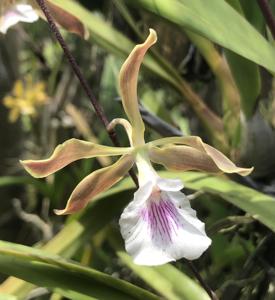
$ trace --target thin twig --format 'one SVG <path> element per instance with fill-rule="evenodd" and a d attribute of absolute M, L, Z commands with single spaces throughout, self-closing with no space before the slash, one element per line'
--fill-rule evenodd
<path fill-rule="evenodd" d="M 212 300 L 218 300 L 218 298 L 216 294 L 215 293 L 204 280 L 201 276 L 194 264 L 190 261 L 189 260 L 185 260 L 189 267 L 192 271 L 194 275 L 197 279 L 201 285 L 205 290 Z"/>
<path fill-rule="evenodd" d="M 223 300 L 230 300 L 239 299 L 240 297 L 241 290 L 242 286 L 237 285 L 236 282 L 247 279 L 250 277 L 252 272 L 256 265 L 256 263 L 263 254 L 264 256 L 264 252 L 268 245 L 272 240 L 274 237 L 274 233 L 270 233 L 262 239 L 258 244 L 255 250 L 248 258 L 242 268 L 242 271 L 237 276 L 236 280 L 232 281 L 231 284 L 228 284 L 222 293 L 221 298 Z"/>
<path fill-rule="evenodd" d="M 267 0 L 258 0 L 258 4 L 260 8 L 268 26 L 271 32 L 274 39 L 275 39 L 275 18 L 273 15 L 272 10 Z"/>
<path fill-rule="evenodd" d="M 109 136 L 115 146 L 119 146 L 120 145 L 114 130 L 108 130 L 107 127 L 109 123 L 108 119 L 103 110 L 103 109 L 97 100 L 89 86 L 78 65 L 75 59 L 69 49 L 58 28 L 56 25 L 54 20 L 44 0 L 35 0 L 43 12 L 47 20 L 51 30 L 54 35 L 62 48 L 66 57 L 68 60 L 73 70 L 85 92 L 92 104 L 98 117 L 108 133 Z M 134 172 L 130 169 L 129 173 L 133 180 L 137 187 L 138 185 L 138 181 L 136 176 Z"/>
<path fill-rule="evenodd" d="M 30 213 L 25 212 L 22 207 L 21 204 L 20 200 L 15 198 L 14 200 L 13 198 L 13 204 L 16 214 L 24 221 L 28 223 L 29 223 L 42 232 L 42 240 L 44 241 L 48 241 L 52 238 L 53 234 L 52 228 L 51 224 L 47 223 L 38 216 L 38 215 Z"/>
<path fill-rule="evenodd" d="M 164 137 L 175 136 L 182 136 L 184 135 L 182 131 L 166 122 L 150 112 L 147 109 L 140 105 L 139 108 L 142 118 L 146 124 L 156 131 L 162 136 Z"/>

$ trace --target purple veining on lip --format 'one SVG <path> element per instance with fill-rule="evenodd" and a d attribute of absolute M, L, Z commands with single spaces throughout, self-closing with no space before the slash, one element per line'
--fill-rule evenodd
<path fill-rule="evenodd" d="M 172 242 L 172 236 L 177 234 L 178 229 L 181 225 L 179 219 L 179 214 L 176 207 L 170 200 L 166 198 L 164 199 L 162 194 L 158 193 L 157 195 L 151 195 L 152 199 L 149 200 L 147 206 L 141 210 L 141 216 L 146 223 L 148 224 L 148 228 L 150 232 L 152 240 L 157 244 L 170 243 Z"/>

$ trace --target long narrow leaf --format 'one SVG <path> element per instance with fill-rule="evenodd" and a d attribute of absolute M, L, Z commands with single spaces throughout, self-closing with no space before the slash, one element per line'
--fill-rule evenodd
<path fill-rule="evenodd" d="M 165 1 L 159 0 L 138 0 L 134 1 L 128 1 L 130 4 L 139 6 L 149 10 L 154 13 L 161 16 L 178 25 L 195 32 L 226 48 L 231 50 L 244 57 L 253 61 L 271 71 L 275 73 L 275 49 L 266 39 L 237 12 L 228 4 L 224 1 L 216 0 L 207 1 L 203 0 L 169 0 Z"/>
<path fill-rule="evenodd" d="M 40 250 L 29 247 L 11 243 L 0 241 L 0 268 L 1 272 L 9 275 L 13 275 L 38 285 L 47 287 L 54 290 L 58 288 L 61 293 L 72 290 L 74 292 L 98 299 L 115 299 L 119 300 L 142 299 L 155 300 L 160 298 L 136 286 L 126 282 L 92 269 L 64 259 L 58 256 L 49 254 Z"/>
<path fill-rule="evenodd" d="M 118 216 L 126 204 L 132 198 L 127 191 L 134 188 L 133 184 L 129 179 L 125 179 L 123 182 L 103 195 L 95 201 L 85 210 L 81 216 L 67 225 L 47 244 L 42 248 L 51 253 L 55 253 L 69 258 L 80 246 L 86 239 L 109 223 L 114 216 Z M 161 172 L 160 175 L 164 177 L 175 177 L 180 178 L 185 182 L 185 187 L 195 190 L 201 190 L 216 194 L 225 200 L 247 212 L 271 229 L 275 232 L 275 199 L 271 197 L 247 187 L 243 186 L 225 178 L 212 176 L 203 173 L 193 172 L 177 173 Z M 11 293 L 15 294 L 26 295 L 32 287 L 28 284 L 11 278 L 0 287 L 0 292 Z"/>
<path fill-rule="evenodd" d="M 254 63 L 239 55 L 229 50 L 225 50 L 225 54 L 228 61 L 236 83 L 241 95 L 241 103 L 242 109 L 246 116 L 247 117 L 251 117 L 254 111 L 257 99 L 260 93 L 261 89 L 261 80 L 258 66 Z M 227 0 L 229 4 L 233 7 L 242 15 L 244 15 L 242 8 L 238 0 Z M 248 2 L 242 4 L 247 6 L 252 7 L 258 6 L 256 2 Z"/>

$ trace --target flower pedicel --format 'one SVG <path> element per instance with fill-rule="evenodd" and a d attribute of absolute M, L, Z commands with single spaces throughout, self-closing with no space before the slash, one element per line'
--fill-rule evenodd
<path fill-rule="evenodd" d="M 109 124 L 110 129 L 118 124 L 123 125 L 127 132 L 131 147 L 110 147 L 74 139 L 69 140 L 57 147 L 49 159 L 33 161 L 29 160 L 21 162 L 27 171 L 34 177 L 45 177 L 59 170 L 72 162 L 80 159 L 101 156 L 121 156 L 113 165 L 94 171 L 80 182 L 73 191 L 64 210 L 55 210 L 57 215 L 71 214 L 82 209 L 98 194 L 105 191 L 122 179 L 135 162 L 138 169 L 139 189 L 134 193 L 134 198 L 123 211 L 119 223 L 127 252 L 132 256 L 135 263 L 143 265 L 159 265 L 182 258 L 196 259 L 208 248 L 211 243 L 205 232 L 204 224 L 198 219 L 187 198 L 181 191 L 183 187 L 181 180 L 161 178 L 154 169 L 151 162 L 163 165 L 170 170 L 182 171 L 195 170 L 213 173 L 237 173 L 243 176 L 248 175 L 253 169 L 239 168 L 218 150 L 203 142 L 199 137 L 193 136 L 164 138 L 145 143 L 144 138 L 145 127 L 138 108 L 137 87 L 139 69 L 146 51 L 157 41 L 156 32 L 150 28 L 150 34 L 144 43 L 135 47 L 121 68 L 119 81 L 123 107 L 129 120 L 121 119 L 115 119 Z"/>

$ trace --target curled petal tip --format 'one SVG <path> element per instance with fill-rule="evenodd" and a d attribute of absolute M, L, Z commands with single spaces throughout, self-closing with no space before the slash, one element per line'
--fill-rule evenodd
<path fill-rule="evenodd" d="M 40 166 L 39 161 L 29 160 L 20 160 L 19 162 L 30 175 L 36 178 L 42 178 L 47 176 L 39 172 Z"/>
<path fill-rule="evenodd" d="M 57 215 L 65 215 L 66 213 L 65 214 L 65 209 L 63 210 L 54 209 L 54 213 Z"/>
<path fill-rule="evenodd" d="M 55 209 L 53 210 L 55 214 L 59 216 L 62 215 L 67 215 L 71 214 L 75 212 L 78 212 L 76 211 L 71 211 L 66 208 L 62 209 L 58 210 L 60 209 Z"/>
<path fill-rule="evenodd" d="M 87 205 L 87 202 L 78 201 L 74 202 L 73 202 L 69 200 L 65 208 L 63 209 L 54 209 L 54 213 L 57 215 L 67 215 L 79 212 L 80 211 Z"/>
<path fill-rule="evenodd" d="M 154 44 L 157 42 L 157 34 L 155 30 L 151 28 L 149 30 L 149 34 L 148 39 L 150 39 L 151 43 Z"/>
<path fill-rule="evenodd" d="M 250 167 L 252 168 L 240 168 L 239 172 L 236 173 L 238 173 L 242 176 L 246 176 L 252 173 L 254 169 L 254 167 Z"/>

